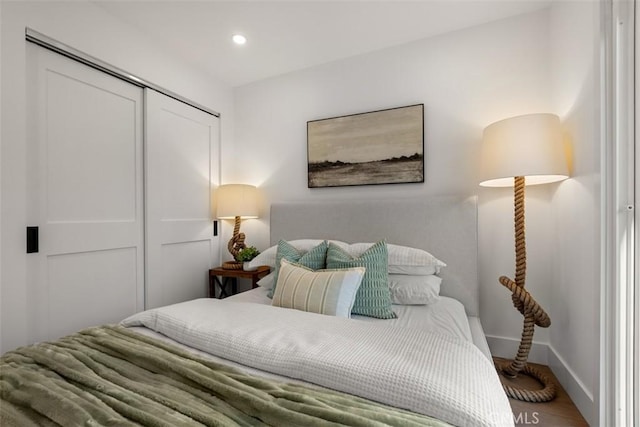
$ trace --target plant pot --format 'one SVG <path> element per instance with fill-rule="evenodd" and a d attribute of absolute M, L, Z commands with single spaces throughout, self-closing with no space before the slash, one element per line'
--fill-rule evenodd
<path fill-rule="evenodd" d="M 244 262 L 243 265 L 243 270 L 246 271 L 253 271 L 257 270 L 257 266 L 253 267 L 250 267 L 250 262 Z"/>

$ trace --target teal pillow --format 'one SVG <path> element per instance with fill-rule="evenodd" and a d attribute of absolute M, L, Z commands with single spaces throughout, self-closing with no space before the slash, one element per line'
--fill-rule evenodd
<path fill-rule="evenodd" d="M 362 267 L 367 268 L 361 284 L 356 295 L 356 299 L 351 313 L 365 316 L 386 319 L 397 318 L 396 314 L 392 310 L 391 306 L 392 302 L 388 282 L 388 256 L 387 245 L 383 240 L 369 247 L 359 258 L 354 258 L 348 253 L 337 245 L 330 242 L 327 253 L 327 269 Z"/>
<path fill-rule="evenodd" d="M 285 259 L 290 262 L 296 263 L 313 270 L 323 269 L 325 267 L 328 245 L 327 241 L 324 241 L 307 252 L 302 252 L 286 241 L 284 240 L 280 240 L 277 246 L 276 261 L 274 272 L 274 285 L 267 295 L 272 299 L 277 283 L 281 260 Z"/>

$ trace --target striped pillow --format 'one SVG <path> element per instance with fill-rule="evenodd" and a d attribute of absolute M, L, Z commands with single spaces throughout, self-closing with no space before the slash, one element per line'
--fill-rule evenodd
<path fill-rule="evenodd" d="M 273 297 L 272 305 L 287 308 L 291 308 L 304 311 L 341 317 L 350 317 L 351 312 L 357 292 L 365 273 L 365 268 L 359 267 L 336 270 L 324 270 L 314 271 L 283 259 L 280 268 L 277 285 Z"/>
<path fill-rule="evenodd" d="M 331 269 L 340 268 L 365 267 L 366 271 L 360 287 L 357 293 L 352 313 L 376 318 L 389 319 L 397 317 L 391 307 L 391 297 L 388 282 L 388 258 L 387 247 L 385 241 L 380 241 L 369 248 L 357 258 L 353 258 L 350 254 L 333 243 L 329 243 L 327 255 L 327 268 Z"/>
<path fill-rule="evenodd" d="M 325 267 L 328 245 L 327 241 L 323 241 L 319 244 L 306 252 L 298 249 L 288 242 L 284 240 L 279 240 L 277 247 L 274 281 L 274 285 L 267 295 L 271 299 L 273 296 L 277 285 L 281 260 L 285 259 L 291 262 L 297 263 L 305 267 L 315 270 L 321 269 Z"/>

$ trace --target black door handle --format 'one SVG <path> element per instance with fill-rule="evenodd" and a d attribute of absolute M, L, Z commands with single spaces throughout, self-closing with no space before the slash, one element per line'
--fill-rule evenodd
<path fill-rule="evenodd" d="M 38 253 L 39 249 L 39 228 L 36 226 L 26 226 L 26 253 Z"/>

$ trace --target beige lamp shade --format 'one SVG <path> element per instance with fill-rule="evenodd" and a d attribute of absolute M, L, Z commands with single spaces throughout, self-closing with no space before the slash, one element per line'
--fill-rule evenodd
<path fill-rule="evenodd" d="M 544 184 L 559 181 L 568 178 L 568 166 L 564 148 L 559 117 L 553 114 L 529 114 L 505 119 L 491 124 L 484 130 L 481 157 L 481 186 L 492 187 L 509 187 L 514 185 L 514 177 L 518 176 L 525 177 L 526 185 Z"/>
<path fill-rule="evenodd" d="M 237 215 L 243 219 L 258 218 L 257 191 L 255 186 L 243 184 L 226 184 L 218 187 L 216 191 L 217 209 L 217 218 L 222 219 L 234 219 Z"/>

